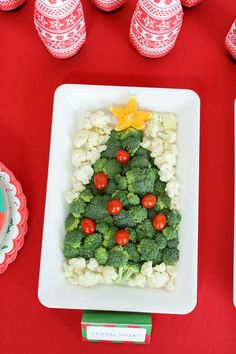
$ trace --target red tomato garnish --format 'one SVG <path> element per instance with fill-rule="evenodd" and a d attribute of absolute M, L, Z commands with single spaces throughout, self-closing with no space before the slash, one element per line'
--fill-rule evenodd
<path fill-rule="evenodd" d="M 123 207 L 122 202 L 118 199 L 112 199 L 114 200 L 110 200 L 107 206 L 107 208 L 108 212 L 112 215 L 116 215 L 120 214 L 120 211 L 121 213 Z"/>
<path fill-rule="evenodd" d="M 122 246 L 126 245 L 129 241 L 130 239 L 130 235 L 128 231 L 124 229 L 122 229 L 118 231 L 115 235 L 115 240 L 118 245 Z"/>
<path fill-rule="evenodd" d="M 149 209 L 150 208 L 154 207 L 156 204 L 157 200 L 155 195 L 153 194 L 147 194 L 142 198 L 141 202 L 142 206 Z"/>
<path fill-rule="evenodd" d="M 96 229 L 96 225 L 94 221 L 93 220 L 89 218 L 86 218 L 82 220 L 81 225 L 82 229 L 85 234 L 92 234 L 94 233 Z"/>
<path fill-rule="evenodd" d="M 99 173 L 97 173 L 94 177 L 94 184 L 96 188 L 100 190 L 105 189 L 106 185 L 107 187 L 108 179 L 105 173 L 101 172 Z"/>
<path fill-rule="evenodd" d="M 160 213 L 159 213 L 155 215 L 152 220 L 152 224 L 155 229 L 159 231 L 163 230 L 165 228 L 167 221 L 166 216 L 164 214 Z"/>
<path fill-rule="evenodd" d="M 118 150 L 115 156 L 117 161 L 122 164 L 126 164 L 130 159 L 130 155 L 127 151 L 123 150 L 119 150 L 119 152 Z"/>

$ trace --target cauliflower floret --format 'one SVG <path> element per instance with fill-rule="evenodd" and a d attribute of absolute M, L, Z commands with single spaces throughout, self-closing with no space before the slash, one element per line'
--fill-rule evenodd
<path fill-rule="evenodd" d="M 163 143 L 161 139 L 158 138 L 153 141 L 152 141 L 150 150 L 151 152 L 151 156 L 153 157 L 160 156 L 163 152 Z"/>
<path fill-rule="evenodd" d="M 103 274 L 102 272 L 104 283 L 107 284 L 112 284 L 114 280 L 115 281 L 118 278 L 118 274 L 116 272 L 114 267 L 106 265 L 106 266 L 103 267 Z"/>
<path fill-rule="evenodd" d="M 86 262 L 84 258 L 80 257 L 76 258 L 73 258 L 68 261 L 69 266 L 71 266 L 75 269 L 73 270 L 79 271 L 85 269 L 86 265 Z"/>
<path fill-rule="evenodd" d="M 69 192 L 68 190 L 65 194 L 65 198 L 67 203 L 70 204 L 72 201 L 78 197 L 78 193 L 75 192 L 77 191 L 71 190 Z"/>
<path fill-rule="evenodd" d="M 141 270 L 141 274 L 143 274 L 145 276 L 149 277 L 151 276 L 153 272 L 152 261 L 148 261 L 144 263 L 143 264 Z"/>
<path fill-rule="evenodd" d="M 63 261 L 62 267 L 63 265 L 63 270 L 65 278 L 67 279 L 73 276 L 73 266 L 68 264 L 66 261 L 64 263 Z"/>
<path fill-rule="evenodd" d="M 140 146 L 146 149 L 150 150 L 150 149 L 152 142 L 151 140 L 146 137 L 144 137 L 144 138 L 140 145 L 142 145 Z"/>
<path fill-rule="evenodd" d="M 96 271 L 96 270 L 99 265 L 96 259 L 94 258 L 90 258 L 88 263 L 87 264 L 87 268 L 92 271 Z"/>
<path fill-rule="evenodd" d="M 172 178 L 167 184 L 165 189 L 169 197 L 172 198 L 176 195 L 179 195 L 179 190 L 180 186 L 178 181 L 177 181 L 176 177 L 173 176 Z"/>
<path fill-rule="evenodd" d="M 170 279 L 165 286 L 165 289 L 171 292 L 175 290 L 175 287 L 174 280 L 175 279 L 171 278 Z"/>
<path fill-rule="evenodd" d="M 89 119 L 90 113 L 87 114 L 88 118 L 86 118 L 82 121 L 81 126 L 82 128 L 88 130 L 92 128 L 92 127 L 91 123 Z"/>
<path fill-rule="evenodd" d="M 101 281 L 101 277 L 102 278 L 100 274 L 89 270 L 90 269 L 86 269 L 84 273 L 78 277 L 78 284 L 84 287 L 88 287 L 93 286 L 97 284 Z"/>
<path fill-rule="evenodd" d="M 89 164 L 85 164 L 83 165 L 74 172 L 75 176 L 79 182 L 81 182 L 83 184 L 87 184 L 89 183 L 91 178 L 93 174 L 93 169 Z"/>
<path fill-rule="evenodd" d="M 105 146 L 107 145 L 102 145 L 97 147 L 97 150 L 100 154 L 102 151 L 105 151 L 107 147 Z"/>
<path fill-rule="evenodd" d="M 109 137 L 109 135 L 99 135 L 98 142 L 99 145 L 102 145 L 106 143 Z"/>
<path fill-rule="evenodd" d="M 72 156 L 72 165 L 75 167 L 79 167 L 82 162 L 86 161 L 86 156 L 84 152 L 84 150 L 80 149 L 75 149 L 74 151 L 73 149 Z"/>
<path fill-rule="evenodd" d="M 161 121 L 164 129 L 166 131 L 176 131 L 177 127 L 177 117 L 172 113 L 163 113 L 161 117 Z"/>
<path fill-rule="evenodd" d="M 100 154 L 97 150 L 97 148 L 93 148 L 95 149 L 91 149 L 91 150 L 86 152 L 85 155 L 86 156 L 85 158 L 89 163 L 90 161 L 92 165 L 93 164 L 100 158 Z"/>
<path fill-rule="evenodd" d="M 162 164 L 166 163 L 170 165 L 171 166 L 175 166 L 176 164 L 176 156 L 173 154 L 167 151 L 165 151 L 160 157 L 156 157 L 155 159 L 155 163 L 159 168 Z M 154 155 L 153 157 L 155 157 Z"/>
<path fill-rule="evenodd" d="M 175 143 L 176 141 L 176 133 L 172 131 L 168 131 L 164 132 L 160 132 L 158 133 L 158 137 L 163 138 L 161 139 L 165 140 L 170 143 Z"/>
<path fill-rule="evenodd" d="M 156 138 L 157 134 L 160 130 L 159 121 L 159 117 L 158 119 L 154 119 L 154 116 L 153 119 L 149 122 L 151 123 L 147 124 L 145 131 L 145 136 L 149 136 L 153 138 Z"/>
<path fill-rule="evenodd" d="M 91 124 L 95 127 L 100 128 L 102 128 L 110 123 L 111 118 L 107 115 L 104 114 L 104 112 L 100 111 L 97 112 L 91 115 L 90 120 Z"/>
<path fill-rule="evenodd" d="M 89 131 L 88 141 L 86 146 L 88 150 L 89 149 L 93 147 L 96 147 L 98 144 L 99 134 L 97 132 L 90 130 L 92 131 Z"/>
<path fill-rule="evenodd" d="M 174 196 L 171 200 L 171 204 L 170 208 L 173 209 L 180 210 L 180 201 L 178 196 Z"/>
<path fill-rule="evenodd" d="M 82 192 L 85 188 L 81 182 L 77 181 L 78 182 L 74 182 L 73 185 L 73 189 L 77 192 Z"/>
<path fill-rule="evenodd" d="M 167 265 L 166 270 L 171 277 L 175 278 L 177 274 L 177 270 L 176 266 Z"/>
<path fill-rule="evenodd" d="M 144 275 L 140 273 L 141 274 L 136 275 L 136 277 L 132 279 L 129 280 L 128 285 L 131 287 L 138 287 L 142 288 L 145 287 L 146 283 L 146 279 L 147 279 Z"/>
<path fill-rule="evenodd" d="M 170 181 L 173 176 L 174 176 L 175 170 L 173 167 L 168 164 L 164 163 L 164 164 L 160 166 L 159 177 L 160 175 L 160 180 L 166 182 Z"/>
<path fill-rule="evenodd" d="M 152 288 L 160 288 L 166 285 L 166 284 L 169 280 L 169 276 L 167 272 L 161 272 L 163 273 L 155 272 L 154 272 L 152 276 L 148 278 L 147 279 L 147 285 Z"/>
<path fill-rule="evenodd" d="M 156 271 L 161 273 L 166 271 L 166 265 L 163 261 L 161 264 L 157 265 L 153 268 L 155 272 Z"/>

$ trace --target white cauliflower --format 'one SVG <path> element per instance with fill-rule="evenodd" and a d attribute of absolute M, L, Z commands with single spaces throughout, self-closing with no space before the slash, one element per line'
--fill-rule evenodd
<path fill-rule="evenodd" d="M 74 167 L 78 167 L 80 166 L 82 162 L 86 161 L 86 156 L 83 150 L 79 149 L 75 149 L 74 151 L 73 149 L 72 156 L 72 164 Z"/>
<path fill-rule="evenodd" d="M 80 257 L 76 258 L 73 258 L 68 261 L 69 266 L 73 267 L 76 271 L 82 270 L 86 268 L 86 260 L 84 258 Z"/>
<path fill-rule="evenodd" d="M 152 288 L 160 288 L 166 285 L 169 280 L 169 276 L 167 272 L 161 272 L 163 273 L 155 272 L 154 272 L 151 277 L 147 278 L 147 285 Z"/>
<path fill-rule="evenodd" d="M 116 272 L 114 267 L 106 265 L 106 266 L 103 267 L 103 270 L 102 274 L 103 278 L 105 284 L 112 284 L 114 280 L 115 281 L 118 277 L 118 274 Z"/>
<path fill-rule="evenodd" d="M 148 261 L 144 263 L 143 264 L 141 268 L 141 274 L 143 274 L 145 276 L 149 277 L 151 276 L 153 272 L 152 261 Z"/>
<path fill-rule="evenodd" d="M 153 270 L 161 273 L 166 271 L 166 265 L 163 261 L 161 264 L 157 265 L 154 267 L 153 266 Z"/>
<path fill-rule="evenodd" d="M 146 283 L 146 279 L 148 279 L 143 274 L 139 274 L 135 276 L 135 278 L 129 280 L 128 285 L 131 287 L 138 287 L 142 288 L 145 287 Z"/>
<path fill-rule="evenodd" d="M 176 131 L 177 127 L 177 117 L 172 113 L 163 113 L 160 119 L 161 122 L 165 131 Z"/>
<path fill-rule="evenodd" d="M 83 184 L 85 185 L 89 183 L 91 178 L 93 174 L 93 169 L 90 165 L 86 163 L 87 164 L 85 164 L 81 166 L 77 169 L 76 169 L 74 174 L 77 180 Z"/>
<path fill-rule="evenodd" d="M 98 273 L 93 272 L 88 269 L 86 269 L 83 274 L 78 277 L 78 284 L 84 287 L 90 287 L 98 284 L 101 280 L 101 275 Z"/>
<path fill-rule="evenodd" d="M 178 181 L 177 181 L 176 177 L 173 176 L 171 180 L 166 184 L 166 188 L 165 189 L 169 197 L 172 198 L 177 195 L 179 195 L 179 190 L 180 186 Z"/>
<path fill-rule="evenodd" d="M 92 271 L 96 271 L 96 270 L 99 265 L 96 259 L 94 258 L 90 258 L 88 263 L 87 264 L 87 268 Z"/>
<path fill-rule="evenodd" d="M 172 177 L 173 177 L 175 173 L 175 169 L 173 167 L 166 163 L 164 163 L 164 164 L 160 166 L 159 174 L 160 178 L 160 180 L 166 182 L 170 181 Z"/>

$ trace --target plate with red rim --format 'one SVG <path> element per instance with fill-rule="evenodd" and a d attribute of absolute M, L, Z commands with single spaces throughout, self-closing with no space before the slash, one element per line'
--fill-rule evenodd
<path fill-rule="evenodd" d="M 14 175 L 4 164 L 0 162 L 0 179 L 5 187 L 10 209 L 10 218 L 6 233 L 0 245 L 0 275 L 7 269 L 8 265 L 14 261 L 17 256 L 18 252 L 24 243 L 24 237 L 27 231 L 28 227 L 27 221 L 28 217 L 28 210 L 26 204 L 26 198 L 22 190 L 21 184 L 17 180 Z"/>

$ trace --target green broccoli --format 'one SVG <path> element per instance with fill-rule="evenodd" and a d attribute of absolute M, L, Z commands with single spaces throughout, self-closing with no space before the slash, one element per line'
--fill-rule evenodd
<path fill-rule="evenodd" d="M 112 199 L 119 199 L 122 203 L 123 206 L 126 207 L 129 205 L 128 198 L 127 199 L 128 192 L 126 191 L 116 190 L 112 195 Z"/>
<path fill-rule="evenodd" d="M 130 241 L 132 241 L 134 243 L 138 242 L 137 241 L 137 234 L 134 228 L 129 228 L 129 227 L 125 229 L 129 232 L 130 236 Z"/>
<path fill-rule="evenodd" d="M 113 130 L 106 144 L 107 147 L 106 150 L 101 153 L 102 158 L 106 158 L 110 159 L 115 158 L 116 152 L 121 149 L 122 149 L 122 145 L 120 140 L 118 140 L 118 132 L 117 132 Z"/>
<path fill-rule="evenodd" d="M 95 174 L 101 172 L 103 172 L 105 164 L 106 164 L 107 160 L 106 158 L 101 158 L 97 160 L 93 166 L 94 172 Z"/>
<path fill-rule="evenodd" d="M 129 152 L 129 153 L 132 157 L 138 149 L 141 142 L 143 138 L 143 132 L 132 128 L 129 128 L 129 129 L 119 132 L 118 135 L 119 141 L 121 142 L 122 146 L 123 149 Z"/>
<path fill-rule="evenodd" d="M 119 267 L 118 272 L 118 277 L 116 281 L 117 284 L 121 284 L 126 282 L 133 276 L 139 273 L 140 271 L 140 265 L 136 263 L 130 262 L 128 262 L 125 266 L 121 267 Z"/>
<path fill-rule="evenodd" d="M 154 261 L 153 259 L 153 264 L 154 266 L 157 265 L 161 264 L 163 261 L 163 250 L 159 249 L 158 252 L 157 257 L 156 257 Z"/>
<path fill-rule="evenodd" d="M 105 193 L 106 194 L 111 195 L 117 190 L 117 186 L 114 180 L 112 179 L 110 180 L 109 181 L 104 191 Z"/>
<path fill-rule="evenodd" d="M 110 249 L 115 245 L 115 234 L 118 230 L 117 228 L 112 225 L 108 225 L 104 223 L 98 223 L 96 227 L 96 230 L 102 234 L 104 239 L 102 244 L 105 248 Z"/>
<path fill-rule="evenodd" d="M 102 246 L 101 246 L 97 248 L 95 252 L 95 257 L 98 263 L 102 265 L 105 265 L 107 261 L 108 257 L 108 251 Z"/>
<path fill-rule="evenodd" d="M 171 248 L 177 248 L 179 243 L 179 241 L 177 237 L 176 239 L 172 239 L 167 242 L 167 246 Z"/>
<path fill-rule="evenodd" d="M 127 180 L 125 176 L 122 176 L 118 174 L 119 175 L 114 176 L 116 177 L 114 178 L 117 185 L 117 189 L 120 190 L 126 190 L 127 188 Z"/>
<path fill-rule="evenodd" d="M 157 203 L 155 207 L 153 208 L 157 211 L 165 209 L 169 209 L 170 207 L 171 201 L 167 193 L 166 192 L 162 192 L 162 194 L 159 194 L 157 198 Z"/>
<path fill-rule="evenodd" d="M 129 163 L 123 164 L 122 169 L 121 175 L 122 173 L 122 175 L 126 175 L 127 171 L 129 171 L 131 167 L 131 161 L 127 162 Z"/>
<path fill-rule="evenodd" d="M 177 230 L 172 228 L 173 227 L 166 226 L 168 227 L 165 227 L 162 231 L 163 235 L 166 237 L 167 241 L 169 240 L 176 239 L 178 236 L 178 232 Z"/>
<path fill-rule="evenodd" d="M 123 247 L 128 253 L 129 255 L 129 259 L 137 263 L 138 262 L 140 261 L 140 255 L 138 251 L 137 252 L 137 247 L 134 243 L 130 242 L 128 244 Z"/>
<path fill-rule="evenodd" d="M 134 167 L 141 168 L 150 168 L 151 166 L 150 162 L 145 158 L 147 157 L 141 156 L 136 156 L 132 158 L 131 163 L 131 168 L 136 168 Z"/>
<path fill-rule="evenodd" d="M 157 244 L 159 250 L 160 249 L 164 249 L 167 245 L 167 240 L 165 236 L 160 232 L 158 232 L 155 237 L 155 240 Z"/>
<path fill-rule="evenodd" d="M 134 205 L 139 205 L 140 203 L 140 199 L 137 194 L 136 194 L 132 192 L 131 192 L 129 193 L 128 193 L 127 197 L 129 204 Z"/>
<path fill-rule="evenodd" d="M 87 203 L 91 201 L 93 197 L 93 196 L 92 192 L 88 189 L 85 189 L 80 193 L 79 198 L 80 199 L 85 202 Z"/>
<path fill-rule="evenodd" d="M 152 220 L 155 215 L 156 215 L 156 210 L 155 212 L 154 208 L 151 208 L 147 210 L 147 214 L 148 218 Z"/>
<path fill-rule="evenodd" d="M 143 222 L 147 217 L 147 210 L 144 208 L 140 206 L 131 206 L 129 210 L 122 210 L 121 213 L 113 217 L 114 224 L 119 228 L 134 227 L 138 224 Z"/>
<path fill-rule="evenodd" d="M 121 173 L 122 169 L 122 167 L 120 163 L 115 159 L 109 159 L 111 160 L 107 160 L 104 166 L 103 171 L 108 177 L 109 178 L 114 178 L 117 174 Z"/>
<path fill-rule="evenodd" d="M 128 214 L 131 219 L 132 219 L 135 224 L 136 225 L 141 223 L 145 220 L 147 219 L 147 209 L 139 205 L 137 206 L 131 206 L 129 210 L 128 209 Z"/>
<path fill-rule="evenodd" d="M 157 196 L 165 191 L 165 189 L 166 185 L 164 181 L 163 183 L 159 178 L 157 178 L 154 184 L 154 192 Z"/>
<path fill-rule="evenodd" d="M 153 238 L 156 232 L 152 225 L 152 223 L 150 219 L 146 219 L 140 224 L 136 226 L 136 231 L 138 236 L 138 240 L 140 241 L 144 238 Z"/>
<path fill-rule="evenodd" d="M 181 216 L 179 212 L 176 210 L 170 210 L 170 211 L 167 215 L 167 222 L 168 226 L 169 226 L 173 228 L 179 227 L 178 226 L 181 220 Z"/>
<path fill-rule="evenodd" d="M 174 265 L 179 259 L 179 250 L 176 248 L 172 248 L 166 247 L 163 252 L 163 262 L 168 265 Z"/>
<path fill-rule="evenodd" d="M 65 258 L 70 259 L 70 258 L 79 257 L 77 256 L 81 255 L 81 242 L 84 236 L 82 232 L 78 229 L 74 231 L 67 234 L 66 235 L 65 237 L 63 251 Z"/>
<path fill-rule="evenodd" d="M 150 153 L 148 150 L 141 147 L 138 147 L 140 148 L 136 151 L 135 156 L 143 157 L 148 160 L 152 159 L 151 158 Z"/>
<path fill-rule="evenodd" d="M 126 175 L 127 177 L 128 186 L 128 190 L 131 192 L 137 193 L 138 195 L 143 196 L 148 193 L 152 193 L 153 191 L 155 179 L 155 174 L 153 170 L 148 168 L 132 168 L 131 170 L 127 171 Z"/>
<path fill-rule="evenodd" d="M 78 218 L 76 218 L 73 216 L 74 215 L 70 213 L 66 218 L 65 223 L 65 230 L 68 232 L 74 231 L 77 228 L 80 221 L 80 219 Z"/>
<path fill-rule="evenodd" d="M 74 217 L 79 218 L 84 212 L 86 207 L 86 203 L 78 198 L 73 201 L 72 202 L 69 207 L 70 214 L 71 213 L 72 213 Z"/>
<path fill-rule="evenodd" d="M 88 235 L 85 237 L 83 245 L 81 246 L 81 250 L 82 256 L 86 258 L 87 259 L 93 257 L 94 257 L 96 249 L 102 244 L 103 240 L 103 238 L 101 234 L 99 233 L 93 233 L 95 234 Z"/>
<path fill-rule="evenodd" d="M 109 225 L 103 222 L 102 223 L 98 223 L 96 226 L 96 231 L 102 234 L 104 234 L 108 233 L 110 228 Z"/>
<path fill-rule="evenodd" d="M 91 201 L 86 207 L 84 216 L 87 217 L 88 217 L 95 221 L 95 223 L 103 222 L 105 218 L 109 219 L 110 215 L 107 210 L 107 204 L 110 198 L 108 197 L 110 196 L 95 196 Z"/>
<path fill-rule="evenodd" d="M 129 259 L 129 255 L 127 251 L 122 247 L 117 245 L 118 246 L 114 246 L 111 250 L 108 251 L 108 256 L 107 265 L 109 265 L 115 267 L 122 267 L 126 265 Z"/>
<path fill-rule="evenodd" d="M 142 239 L 140 243 L 138 244 L 137 249 L 141 256 L 141 260 L 148 261 L 154 261 L 158 256 L 158 250 L 157 243 L 152 239 Z"/>

